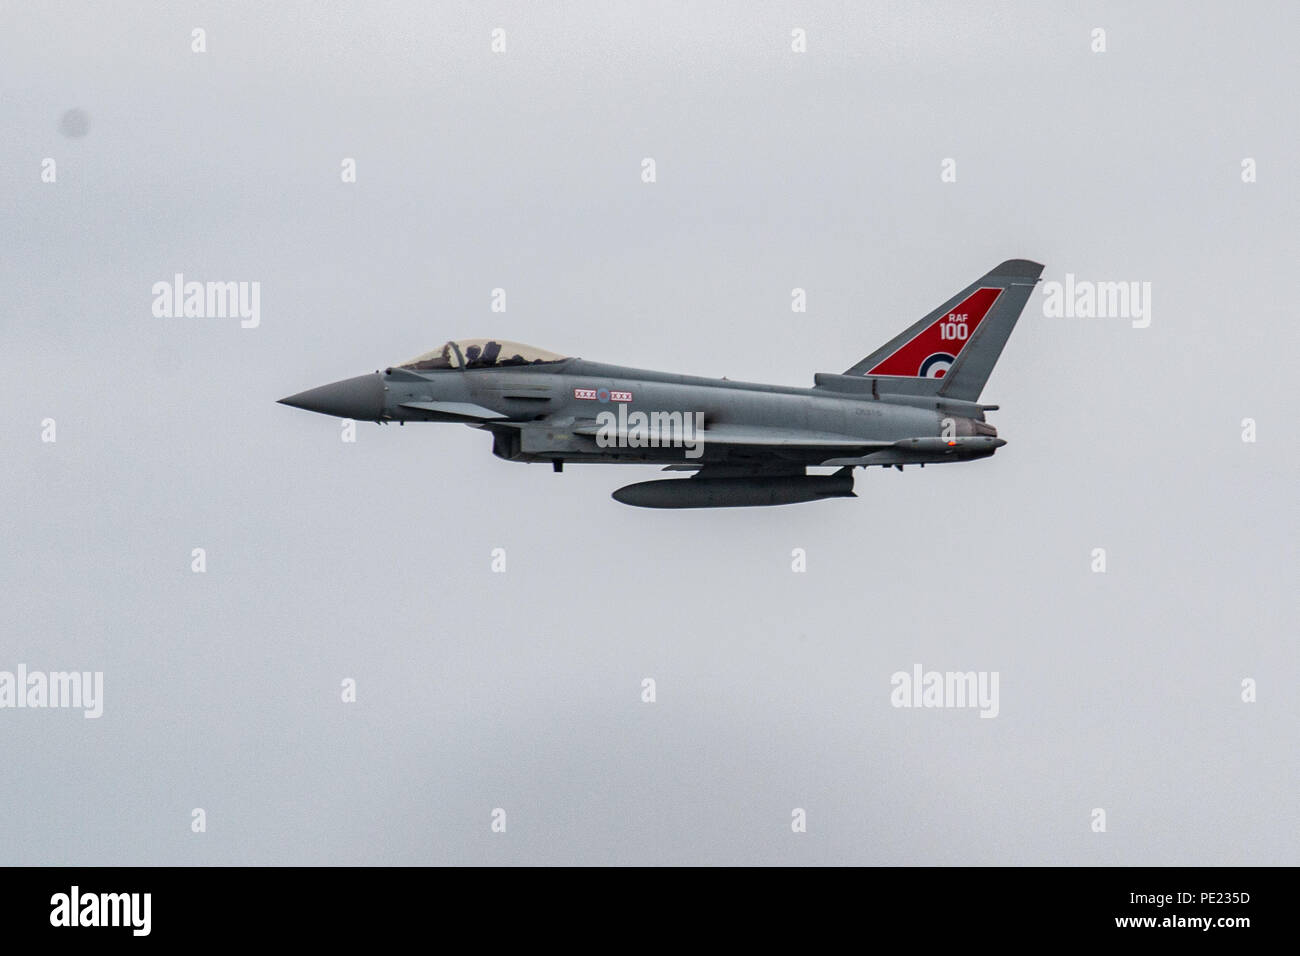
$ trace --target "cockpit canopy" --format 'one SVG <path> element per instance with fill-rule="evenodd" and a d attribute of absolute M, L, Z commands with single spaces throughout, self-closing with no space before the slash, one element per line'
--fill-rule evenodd
<path fill-rule="evenodd" d="M 473 369 L 533 365 L 562 361 L 567 357 L 526 345 L 497 339 L 463 339 L 449 341 L 440 348 L 423 354 L 403 363 L 399 367 L 416 371 L 446 369 Z"/>

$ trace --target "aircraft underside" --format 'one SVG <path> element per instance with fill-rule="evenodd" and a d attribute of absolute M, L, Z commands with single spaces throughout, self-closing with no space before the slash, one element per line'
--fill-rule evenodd
<path fill-rule="evenodd" d="M 960 447 L 956 442 L 941 442 L 942 447 L 865 449 L 866 453 L 855 458 L 844 458 L 842 449 L 751 449 L 724 446 L 691 459 L 681 448 L 599 448 L 592 440 L 567 438 L 551 447 L 523 451 L 518 427 L 491 426 L 494 437 L 493 453 L 506 460 L 529 463 L 549 463 L 557 472 L 566 464 L 615 464 L 664 465 L 666 471 L 689 472 L 692 477 L 644 481 L 624 486 L 612 493 L 617 502 L 642 507 L 671 509 L 769 506 L 852 496 L 854 467 L 898 467 L 970 460 L 991 455 L 1003 441 L 989 436 L 976 437 L 977 446 Z M 808 474 L 807 468 L 823 466 L 839 467 L 833 475 Z"/>

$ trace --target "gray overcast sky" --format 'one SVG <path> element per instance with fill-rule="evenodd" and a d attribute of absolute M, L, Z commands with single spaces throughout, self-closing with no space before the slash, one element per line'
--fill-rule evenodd
<path fill-rule="evenodd" d="M 0 265 L 0 357 L 6 402 L 0 670 L 103 670 L 105 714 L 0 709 L 0 863 L 991 863 L 1298 864 L 1295 397 L 1297 216 L 1295 4 L 990 4 L 67 4 L 41 1 L 0 9 L 0 208 L 8 241 Z M 359 427 L 356 444 L 341 443 L 337 421 L 273 404 L 281 396 L 406 358 L 456 336 L 496 335 L 612 363 L 796 385 L 845 369 L 1001 259 L 1041 260 L 1045 278 L 1151 282 L 1152 325 L 1138 330 L 1125 318 L 1047 318 L 1035 295 L 983 396 L 1007 445 L 993 459 L 960 466 L 858 473 L 858 498 L 773 509 L 670 513 L 624 508 L 608 493 L 651 469 L 575 467 L 560 475 L 491 458 L 487 436 L 459 426 Z M 892 708 L 889 675 L 914 665 L 1000 673 L 1000 714 Z M 190 279 L 261 282 L 261 320 L 155 318 L 150 287 L 180 272 Z M 89 117 L 84 136 L 59 126 L 72 108 Z M 808 313 L 791 313 L 791 288 L 807 289 Z M 656 679 L 657 703 L 640 703 L 642 678 Z M 190 573 L 194 547 L 207 549 L 207 573 Z M 1107 549 L 1107 573 L 1089 571 L 1094 547 Z M 507 833 L 489 831 L 494 807 L 508 811 Z M 808 572 L 791 573 L 791 549 L 806 549 Z M 658 182 L 640 182 L 642 158 L 656 159 Z M 794 807 L 807 810 L 808 833 L 790 832 Z M 343 158 L 357 159 L 357 183 L 340 182 Z M 807 53 L 791 52 L 791 29 L 807 30 Z M 507 289 L 508 312 L 489 311 L 495 287 Z M 1107 833 L 1091 832 L 1092 808 L 1107 810 Z M 1258 681 L 1258 702 L 1241 702 L 1242 679 Z M 342 679 L 357 680 L 357 703 L 340 701 Z M 207 833 L 190 832 L 193 808 L 207 811 Z M 1242 442 L 1242 418 L 1258 422 L 1258 442 Z"/>

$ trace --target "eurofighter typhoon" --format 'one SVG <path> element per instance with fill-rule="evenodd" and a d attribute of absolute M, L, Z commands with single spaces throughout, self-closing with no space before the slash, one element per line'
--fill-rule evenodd
<path fill-rule="evenodd" d="M 281 404 L 357 421 L 462 423 L 491 434 L 493 454 L 511 462 L 549 462 L 557 473 L 568 463 L 659 464 L 691 476 L 627 484 L 612 494 L 618 502 L 649 508 L 695 508 L 774 505 L 853 496 L 854 468 L 969 461 L 990 456 L 1005 442 L 984 415 L 998 406 L 979 404 L 981 392 L 1042 271 L 1041 263 L 1008 259 L 844 372 L 815 374 L 812 388 L 758 384 L 607 365 L 496 339 L 455 340 L 399 365 L 281 398 Z M 808 474 L 809 467 L 837 468 L 832 474 Z"/>

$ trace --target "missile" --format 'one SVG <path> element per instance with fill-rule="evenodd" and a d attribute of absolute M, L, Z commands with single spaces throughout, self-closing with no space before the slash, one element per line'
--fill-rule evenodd
<path fill-rule="evenodd" d="M 963 436 L 948 439 L 937 437 L 919 437 L 900 440 L 861 457 L 845 457 L 828 459 L 821 464 L 851 467 L 879 465 L 889 466 L 898 464 L 971 460 L 991 456 L 998 448 L 1007 444 L 1006 440 L 993 436 Z"/>
<path fill-rule="evenodd" d="M 922 437 L 906 439 L 896 442 L 891 447 L 897 450 L 935 454 L 955 455 L 962 457 L 969 455 L 985 456 L 992 453 L 997 448 L 1007 444 L 1006 440 L 992 436 L 962 436 L 952 438 L 930 437 Z"/>
<path fill-rule="evenodd" d="M 829 476 L 694 477 L 687 479 L 662 479 L 631 484 L 618 489 L 611 495 L 615 500 L 628 505 L 649 508 L 708 508 L 766 506 L 805 502 L 834 497 L 854 497 L 852 468 L 846 468 Z"/>

